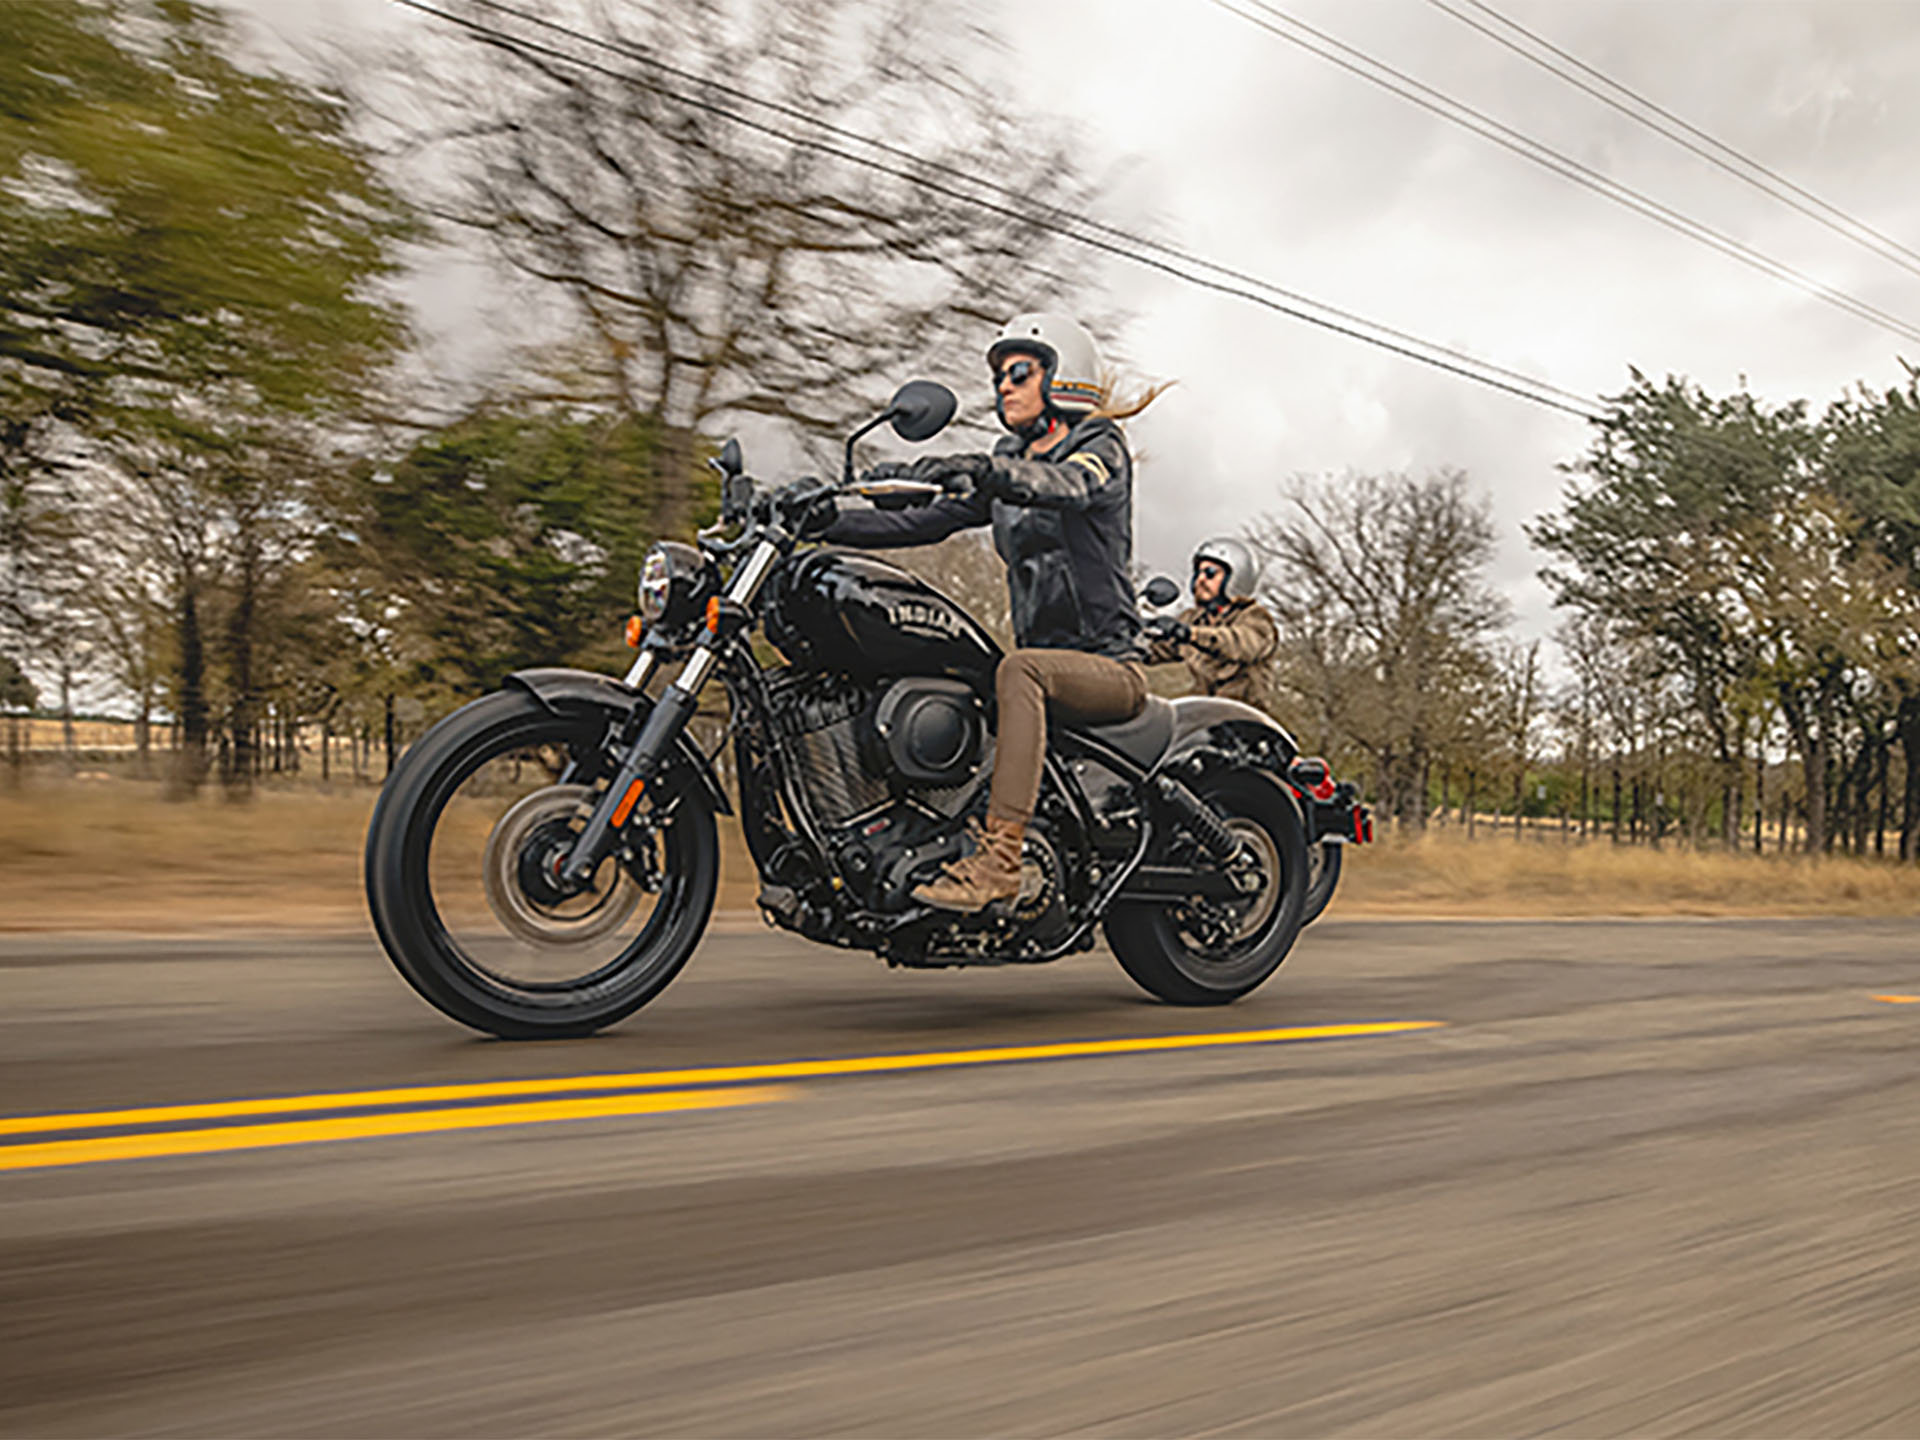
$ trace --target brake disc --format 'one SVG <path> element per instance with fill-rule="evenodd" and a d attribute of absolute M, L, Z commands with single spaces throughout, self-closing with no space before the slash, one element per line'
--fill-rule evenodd
<path fill-rule="evenodd" d="M 598 797 L 592 787 L 557 784 L 531 792 L 509 808 L 491 828 L 482 862 L 485 889 L 490 908 L 502 926 L 521 940 L 546 948 L 580 946 L 596 941 L 625 925 L 639 904 L 643 891 L 615 857 L 604 861 L 585 890 L 568 895 L 542 884 L 587 820 Z"/>

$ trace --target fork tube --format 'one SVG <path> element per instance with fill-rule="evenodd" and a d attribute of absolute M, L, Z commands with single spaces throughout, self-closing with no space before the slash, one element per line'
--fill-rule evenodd
<path fill-rule="evenodd" d="M 616 832 L 625 825 L 640 797 L 697 708 L 699 694 L 719 660 L 719 637 L 711 632 L 702 635 L 691 658 L 652 709 L 642 729 L 566 857 L 557 879 L 584 888 L 613 845 Z M 745 607 L 757 596 L 781 551 L 763 538 L 734 572 L 726 592 L 728 599 Z"/>

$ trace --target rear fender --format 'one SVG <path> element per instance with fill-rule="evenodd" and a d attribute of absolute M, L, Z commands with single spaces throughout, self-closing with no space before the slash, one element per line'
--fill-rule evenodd
<path fill-rule="evenodd" d="M 1174 737 L 1156 770 L 1176 774 L 1186 771 L 1196 774 L 1192 761 L 1206 755 L 1236 757 L 1269 772 L 1276 781 L 1284 785 L 1287 768 L 1300 752 L 1292 736 L 1267 714 L 1239 701 L 1218 697 L 1190 696 L 1174 699 Z"/>
<path fill-rule="evenodd" d="M 1189 696 L 1174 699 L 1174 737 L 1154 772 L 1191 786 L 1210 772 L 1227 769 L 1251 770 L 1266 779 L 1300 811 L 1304 825 L 1310 825 L 1306 801 L 1286 779 L 1288 767 L 1299 752 L 1293 737 L 1267 714 L 1244 703 L 1220 697 Z"/>
<path fill-rule="evenodd" d="M 591 705 L 614 713 L 625 719 L 636 712 L 650 713 L 654 702 L 641 692 L 612 677 L 593 672 L 567 668 L 539 668 L 517 671 L 507 677 L 504 685 L 527 692 L 552 711 L 567 705 Z M 675 741 L 675 751 L 718 814 L 730 815 L 734 812 L 707 759 L 684 731 Z"/>

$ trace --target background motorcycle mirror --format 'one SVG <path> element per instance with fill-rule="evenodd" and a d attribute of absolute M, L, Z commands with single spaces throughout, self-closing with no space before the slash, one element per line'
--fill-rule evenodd
<path fill-rule="evenodd" d="M 737 520 L 747 515 L 751 507 L 754 490 L 754 484 L 751 477 L 741 474 L 729 474 L 723 484 L 722 509 L 723 518 Z"/>
<path fill-rule="evenodd" d="M 743 467 L 742 451 L 737 438 L 728 438 L 718 455 L 709 459 L 708 464 L 729 480 L 740 475 Z"/>
<path fill-rule="evenodd" d="M 1147 584 L 1142 594 L 1149 604 L 1157 608 L 1163 608 L 1175 602 L 1179 597 L 1179 589 L 1175 582 L 1164 576 L 1155 576 Z"/>
<path fill-rule="evenodd" d="M 925 441 L 940 431 L 952 420 L 957 408 L 957 398 L 948 387 L 930 380 L 914 380 L 903 385 L 895 394 L 889 404 L 887 413 L 896 434 L 911 442 Z"/>

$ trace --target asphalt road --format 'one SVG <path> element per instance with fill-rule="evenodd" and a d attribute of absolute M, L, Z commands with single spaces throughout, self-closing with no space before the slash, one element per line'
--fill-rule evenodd
<path fill-rule="evenodd" d="M 664 998 L 608 1036 L 520 1047 L 472 1038 L 420 1005 L 366 940 L 138 944 L 77 938 L 0 940 L 0 1117 L 189 1106 L 186 1116 L 63 1121 L 0 1133 L 0 1433 L 11 1435 L 1097 1435 L 1920 1434 L 1920 1007 L 1875 997 L 1920 993 L 1914 926 L 1895 922 L 1343 923 L 1317 925 L 1265 990 L 1228 1011 L 1180 1012 L 1144 1002 L 1104 953 L 1038 970 L 912 974 L 761 933 L 716 935 Z M 603 1105 L 715 1105 L 560 1120 L 500 1111 L 523 1123 L 103 1161 L 117 1137 L 193 1131 L 206 1146 L 315 1138 L 303 1123 L 437 1125 L 464 1105 L 570 1104 L 568 1086 L 469 1093 L 475 1082 L 640 1074 L 597 1091 Z M 820 1057 L 916 1056 L 1081 1040 L 1282 1030 L 1415 1019 L 1434 1028 L 1317 1039 L 833 1073 L 657 1076 Z M 208 1114 L 203 1102 L 335 1095 L 269 1113 Z M 386 1100 L 339 1092 L 449 1087 Z"/>

